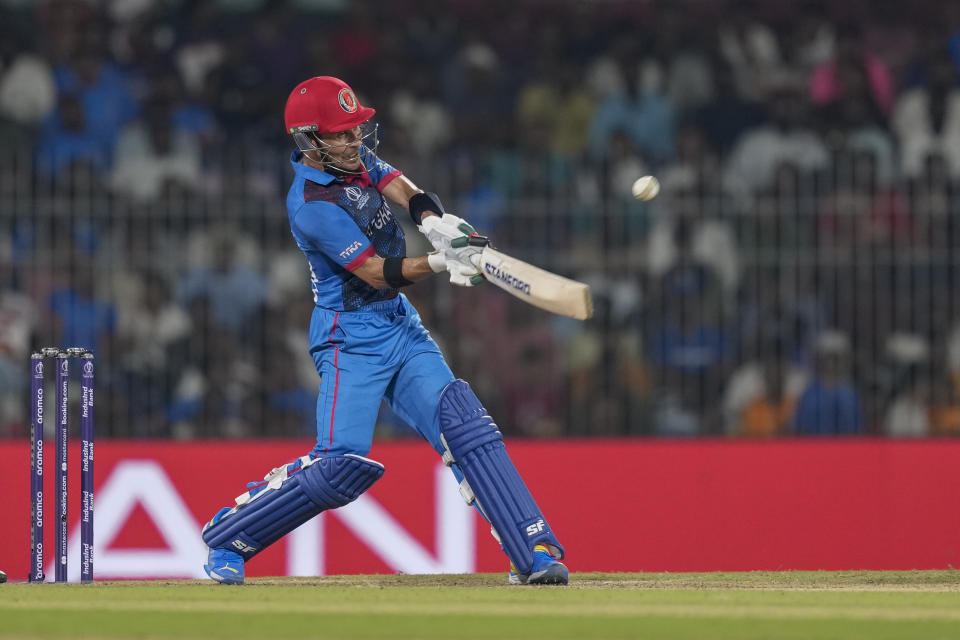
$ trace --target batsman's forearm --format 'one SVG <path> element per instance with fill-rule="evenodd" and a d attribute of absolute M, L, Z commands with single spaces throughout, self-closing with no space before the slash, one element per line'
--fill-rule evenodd
<path fill-rule="evenodd" d="M 408 210 L 408 203 L 410 198 L 421 191 L 409 178 L 401 174 L 393 180 L 384 188 L 383 193 L 386 197 L 400 205 L 404 210 Z"/>
<path fill-rule="evenodd" d="M 375 255 L 369 258 L 352 273 L 371 286 L 378 289 L 389 286 L 384 275 L 384 267 L 385 259 Z M 429 264 L 426 256 L 403 258 L 401 267 L 403 277 L 410 282 L 414 282 L 434 273 Z"/>
<path fill-rule="evenodd" d="M 420 257 L 408 257 L 404 259 L 402 266 L 403 275 L 407 280 L 416 281 L 430 275 L 435 273 L 429 264 L 427 256 Z"/>

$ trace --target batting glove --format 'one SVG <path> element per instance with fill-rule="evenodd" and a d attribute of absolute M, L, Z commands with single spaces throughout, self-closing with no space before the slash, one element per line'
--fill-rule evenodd
<path fill-rule="evenodd" d="M 445 223 L 440 216 L 432 215 L 425 216 L 419 228 L 420 232 L 427 237 L 434 249 L 444 254 L 450 246 L 451 241 L 455 238 L 464 236 L 464 234 L 456 225 Z"/>
<path fill-rule="evenodd" d="M 450 274 L 450 281 L 452 285 L 467 287 L 471 287 L 481 283 L 485 280 L 484 276 L 472 265 L 467 265 L 457 262 L 447 262 L 447 270 Z"/>

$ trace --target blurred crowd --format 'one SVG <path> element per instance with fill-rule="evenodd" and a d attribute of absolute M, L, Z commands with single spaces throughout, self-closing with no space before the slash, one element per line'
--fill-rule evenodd
<path fill-rule="evenodd" d="M 277 0 L 53 0 L 0 5 L 0 436 L 26 434 L 26 363 L 31 349 L 50 344 L 93 348 L 100 359 L 98 425 L 106 435 L 146 438 L 311 435 L 317 378 L 307 351 L 308 275 L 287 228 L 283 199 L 290 175 L 281 109 L 291 87 L 310 75 L 339 75 L 379 114 L 380 154 L 514 255 L 591 283 L 598 313 L 587 323 L 568 321 L 525 306 L 491 287 L 456 291 L 437 279 L 408 290 L 459 375 L 471 381 L 506 433 L 530 436 L 615 436 L 960 435 L 960 199 L 960 4 L 933 0 L 655 1 Z M 647 204 L 631 199 L 630 184 L 644 173 L 660 177 L 662 196 Z M 383 438 L 412 433 L 384 408 L 378 429 Z M 408 226 L 408 251 L 413 256 L 426 246 Z"/>

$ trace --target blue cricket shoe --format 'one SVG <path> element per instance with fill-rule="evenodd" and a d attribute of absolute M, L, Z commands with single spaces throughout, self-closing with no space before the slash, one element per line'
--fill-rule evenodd
<path fill-rule="evenodd" d="M 208 561 L 203 567 L 208 576 L 212 579 L 223 584 L 244 584 L 244 559 L 239 553 L 225 548 L 211 549 L 208 555 Z M 231 509 L 223 507 L 204 527 L 204 531 L 218 521 L 227 512 Z"/>
<path fill-rule="evenodd" d="M 537 544 L 534 548 L 532 571 L 528 574 L 519 573 L 514 564 L 510 562 L 509 583 L 513 585 L 533 584 L 554 585 L 564 585 L 568 583 L 569 577 L 569 572 L 566 566 L 555 558 L 550 552 L 547 546 L 542 544 Z"/>
<path fill-rule="evenodd" d="M 210 549 L 207 563 L 203 568 L 211 579 L 224 584 L 244 584 L 244 561 L 241 555 L 228 549 Z"/>

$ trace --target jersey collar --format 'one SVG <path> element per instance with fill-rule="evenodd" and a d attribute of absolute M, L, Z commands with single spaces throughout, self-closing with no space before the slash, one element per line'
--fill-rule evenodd
<path fill-rule="evenodd" d="M 336 180 L 335 176 L 321 170 L 302 163 L 303 155 L 302 151 L 298 149 L 291 153 L 290 161 L 297 176 L 301 176 L 311 181 L 325 186 L 330 184 Z"/>

